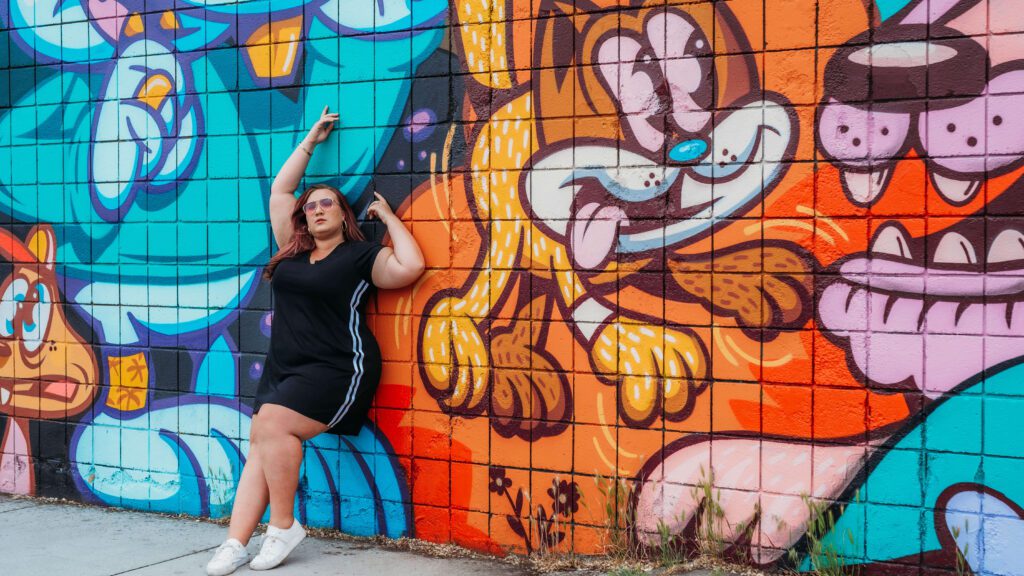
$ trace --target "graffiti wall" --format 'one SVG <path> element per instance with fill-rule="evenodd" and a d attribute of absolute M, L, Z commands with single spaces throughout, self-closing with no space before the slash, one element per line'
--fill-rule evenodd
<path fill-rule="evenodd" d="M 321 436 L 306 444 L 296 511 L 301 522 L 357 534 L 409 535 L 494 552 L 605 551 L 621 537 L 638 546 L 674 545 L 697 551 L 712 523 L 725 555 L 758 565 L 789 563 L 811 571 L 823 546 L 873 573 L 1024 574 L 1024 452 L 1019 444 L 1024 362 L 1024 15 L 1011 0 L 473 0 L 3 1 L 0 19 L 0 492 L 66 497 L 105 505 L 218 517 L 228 515 L 246 454 L 252 401 L 273 326 L 272 301 L 260 271 L 275 249 L 266 215 L 270 181 L 325 105 L 341 112 L 341 127 L 311 162 L 306 181 L 336 184 L 361 214 L 375 189 L 387 196 L 423 247 L 429 271 L 410 289 L 379 293 L 369 310 L 386 362 L 375 405 L 358 437 Z"/>

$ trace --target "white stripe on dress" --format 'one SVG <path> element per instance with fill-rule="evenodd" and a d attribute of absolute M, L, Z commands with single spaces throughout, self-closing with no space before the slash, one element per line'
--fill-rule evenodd
<path fill-rule="evenodd" d="M 361 298 L 370 285 L 364 279 L 356 289 L 350 303 L 350 317 L 349 328 L 354 348 L 353 366 L 354 372 L 351 383 L 344 402 L 328 425 L 329 429 L 334 427 L 345 415 L 351 406 L 355 398 L 363 371 L 363 360 L 364 356 L 361 339 L 359 332 L 359 307 Z"/>

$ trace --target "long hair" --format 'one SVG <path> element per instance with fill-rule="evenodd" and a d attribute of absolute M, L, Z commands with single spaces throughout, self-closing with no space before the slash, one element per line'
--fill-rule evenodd
<path fill-rule="evenodd" d="M 360 241 L 366 239 L 359 227 L 353 210 L 340 191 L 333 187 L 325 184 L 316 184 L 306 189 L 296 201 L 291 217 L 293 232 L 292 239 L 278 250 L 266 266 L 263 274 L 264 278 L 270 280 L 276 268 L 281 261 L 294 256 L 302 252 L 312 250 L 315 246 L 315 241 L 308 229 L 303 207 L 313 192 L 323 189 L 332 192 L 342 211 L 343 219 L 342 235 L 345 241 Z"/>

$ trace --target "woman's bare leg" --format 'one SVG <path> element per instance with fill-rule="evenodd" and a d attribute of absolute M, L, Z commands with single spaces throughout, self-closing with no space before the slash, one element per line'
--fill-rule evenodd
<path fill-rule="evenodd" d="M 243 469 L 236 491 L 229 528 L 228 538 L 234 538 L 246 545 L 266 510 L 269 500 L 269 492 L 264 473 L 260 452 L 256 447 L 259 441 L 258 422 L 258 414 L 253 414 L 250 430 L 250 447 L 247 460 Z"/>
<path fill-rule="evenodd" d="M 287 529 L 292 526 L 295 496 L 298 484 L 300 468 L 303 456 L 302 442 L 326 430 L 326 425 L 279 405 L 266 404 L 261 407 L 260 415 L 261 419 L 259 441 L 256 447 L 259 451 L 263 470 L 269 492 L 269 498 L 271 513 L 270 524 L 278 528 Z"/>

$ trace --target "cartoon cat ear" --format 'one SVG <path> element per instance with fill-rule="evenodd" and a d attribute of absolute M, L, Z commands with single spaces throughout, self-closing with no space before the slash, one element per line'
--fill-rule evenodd
<path fill-rule="evenodd" d="M 50 225 L 42 224 L 33 228 L 30 232 L 27 239 L 26 244 L 29 250 L 39 262 L 45 264 L 48 269 L 53 269 L 56 257 L 56 241 L 53 229 Z"/>

